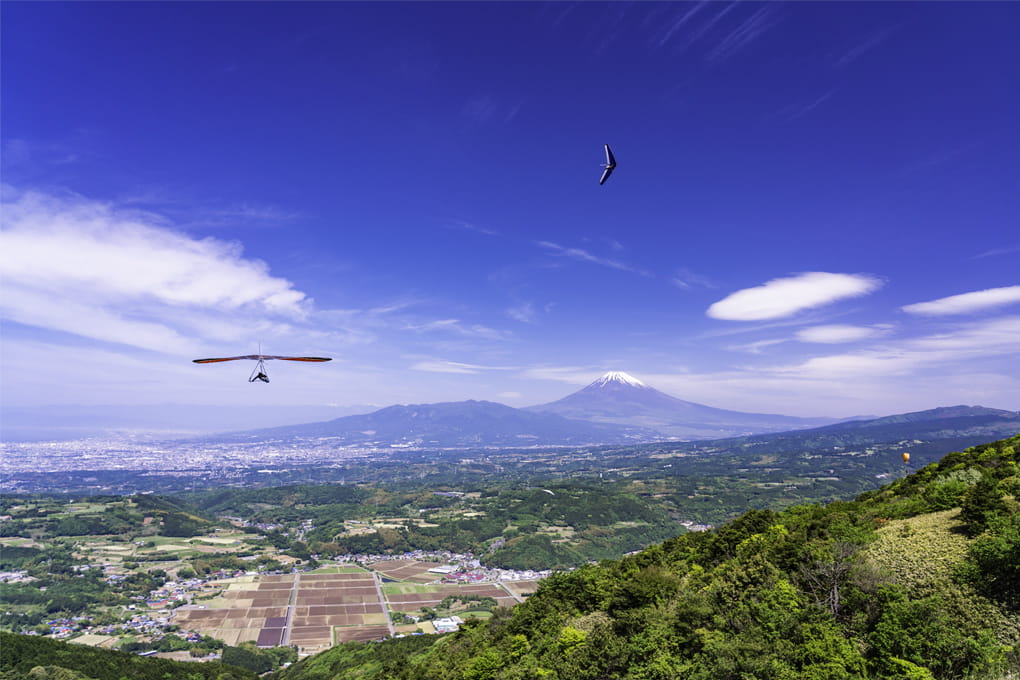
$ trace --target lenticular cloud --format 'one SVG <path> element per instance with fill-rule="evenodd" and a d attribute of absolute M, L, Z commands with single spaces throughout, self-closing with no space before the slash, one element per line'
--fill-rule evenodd
<path fill-rule="evenodd" d="M 819 272 L 807 272 L 790 277 L 773 279 L 760 286 L 737 291 L 710 306 L 706 312 L 709 317 L 723 320 L 754 321 L 784 318 L 803 310 L 827 305 L 842 299 L 863 296 L 876 290 L 883 284 L 878 278 L 866 275 Z"/>
<path fill-rule="evenodd" d="M 903 311 L 911 314 L 932 316 L 966 314 L 1000 307 L 1011 304 L 1020 303 L 1020 285 L 989 289 L 961 294 L 926 302 L 912 304 L 902 307 Z"/>

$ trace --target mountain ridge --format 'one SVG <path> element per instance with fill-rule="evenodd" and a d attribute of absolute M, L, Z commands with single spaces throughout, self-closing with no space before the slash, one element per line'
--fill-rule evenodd
<path fill-rule="evenodd" d="M 624 372 L 611 370 L 585 387 L 556 401 L 527 407 L 523 410 L 540 413 L 554 413 L 565 417 L 604 423 L 630 424 L 655 430 L 668 437 L 686 437 L 696 439 L 716 438 L 811 428 L 841 422 L 834 418 L 807 418 L 777 414 L 750 413 L 718 408 L 684 400 L 662 392 Z"/>
<path fill-rule="evenodd" d="M 347 416 L 323 422 L 246 431 L 223 435 L 216 438 L 269 438 L 324 437 L 338 438 L 342 444 L 357 445 L 441 447 L 488 446 L 516 447 L 608 443 L 637 443 L 654 438 L 654 433 L 638 427 L 573 420 L 554 414 L 531 413 L 495 402 L 467 400 L 429 404 L 394 405 L 366 414 Z"/>

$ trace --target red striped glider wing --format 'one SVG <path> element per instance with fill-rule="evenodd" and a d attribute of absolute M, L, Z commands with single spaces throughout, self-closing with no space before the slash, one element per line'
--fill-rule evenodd
<path fill-rule="evenodd" d="M 257 360 L 263 357 L 259 355 L 246 355 L 242 356 L 222 358 L 210 358 L 193 360 L 194 363 L 204 364 L 237 360 Z"/>
<path fill-rule="evenodd" d="M 237 360 L 282 360 L 312 362 L 322 362 L 331 361 L 331 358 L 315 357 L 297 357 L 256 354 L 258 355 L 246 355 L 233 357 L 197 359 L 192 362 L 201 364 L 221 362 Z"/>

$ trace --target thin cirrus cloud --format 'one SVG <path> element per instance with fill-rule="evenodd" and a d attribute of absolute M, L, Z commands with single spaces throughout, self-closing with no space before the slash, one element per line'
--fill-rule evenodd
<path fill-rule="evenodd" d="M 547 241 L 537 241 L 537 245 L 545 249 L 554 255 L 599 265 L 619 270 L 632 272 L 647 276 L 647 272 L 618 261 L 597 256 L 583 249 L 565 247 L 555 243 Z"/>
<path fill-rule="evenodd" d="M 670 281 L 677 287 L 686 290 L 690 290 L 696 288 L 715 288 L 717 287 L 712 280 L 707 277 L 694 272 L 686 268 L 679 268 Z"/>
<path fill-rule="evenodd" d="M 530 302 L 523 302 L 506 309 L 507 316 L 523 323 L 537 323 L 537 314 L 533 304 Z"/>
<path fill-rule="evenodd" d="M 1017 253 L 1020 253 L 1020 244 L 1014 245 L 987 250 L 971 257 L 970 259 L 979 259 L 989 257 L 995 257 Z"/>
<path fill-rule="evenodd" d="M 873 326 L 859 326 L 839 324 L 812 326 L 801 329 L 796 332 L 796 339 L 802 342 L 810 343 L 833 344 L 852 342 L 874 337 L 882 333 L 884 329 Z"/>
<path fill-rule="evenodd" d="M 707 55 L 710 60 L 726 59 L 738 52 L 772 27 L 778 21 L 773 16 L 773 6 L 764 5 L 743 21 L 720 41 Z"/>
<path fill-rule="evenodd" d="M 505 334 L 498 330 L 478 324 L 466 324 L 457 319 L 441 319 L 422 323 L 418 322 L 405 323 L 403 329 L 419 333 L 428 332 L 448 332 L 455 335 L 496 340 L 504 339 Z"/>
<path fill-rule="evenodd" d="M 883 282 L 876 277 L 867 275 L 818 272 L 806 272 L 795 276 L 773 279 L 760 286 L 740 290 L 711 305 L 706 312 L 709 317 L 723 320 L 752 321 L 786 318 L 804 310 L 828 305 L 843 299 L 862 296 L 877 290 Z"/>
<path fill-rule="evenodd" d="M 476 374 L 488 371 L 499 370 L 513 370 L 507 367 L 491 366 L 487 366 L 444 360 L 437 360 L 432 359 L 416 362 L 411 368 L 419 371 L 439 373 L 462 374 Z"/>
<path fill-rule="evenodd" d="M 942 298 L 925 302 L 912 304 L 904 306 L 902 310 L 910 314 L 928 316 L 937 316 L 967 314 L 996 308 L 1020 302 L 1020 285 L 981 290 Z"/>
<path fill-rule="evenodd" d="M 123 210 L 74 195 L 57 196 L 36 192 L 22 192 L 5 186 L 3 200 L 3 231 L 0 235 L 0 267 L 3 271 L 4 294 L 0 303 L 2 318 L 29 326 L 162 351 L 179 350 L 199 331 L 210 313 L 244 316 L 251 311 L 297 321 L 305 318 L 312 302 L 288 281 L 271 275 L 263 262 L 244 258 L 239 245 L 209 238 L 198 240 L 168 228 L 162 219 L 149 213 Z"/>
<path fill-rule="evenodd" d="M 914 374 L 923 368 L 940 364 L 953 365 L 965 360 L 1016 355 L 1020 354 L 1020 345 L 1015 341 L 1020 335 L 1020 316 L 999 318 L 980 323 L 964 325 L 949 332 L 917 338 L 856 352 L 812 358 L 798 365 L 779 368 L 775 372 L 804 378 L 825 379 L 879 377 Z"/>

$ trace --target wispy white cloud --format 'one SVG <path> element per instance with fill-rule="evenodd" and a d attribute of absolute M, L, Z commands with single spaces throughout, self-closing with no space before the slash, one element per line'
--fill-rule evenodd
<path fill-rule="evenodd" d="M 456 230 L 469 231 L 491 236 L 496 236 L 501 235 L 499 231 L 463 220 L 453 220 L 452 222 L 445 224 L 446 228 Z"/>
<path fill-rule="evenodd" d="M 777 23 L 773 5 L 766 4 L 762 6 L 750 16 L 743 21 L 720 41 L 708 54 L 709 60 L 716 60 L 729 58 L 748 45 Z"/>
<path fill-rule="evenodd" d="M 1020 253 L 1020 244 L 987 250 L 974 256 L 970 259 L 978 259 Z"/>
<path fill-rule="evenodd" d="M 837 89 L 831 89 L 813 99 L 799 102 L 783 108 L 772 116 L 785 119 L 788 123 L 794 121 L 806 115 L 821 105 L 832 97 L 835 93 Z"/>
<path fill-rule="evenodd" d="M 240 244 L 210 239 L 197 240 L 161 226 L 156 218 L 140 213 L 120 213 L 103 204 L 75 199 L 61 199 L 29 192 L 14 202 L 4 204 L 3 269 L 9 284 L 49 291 L 64 289 L 81 293 L 81 286 L 98 296 L 116 299 L 153 299 L 165 304 L 235 309 L 245 305 L 255 305 L 275 313 L 302 316 L 305 294 L 295 290 L 290 282 L 269 275 L 265 262 L 244 259 Z"/>
<path fill-rule="evenodd" d="M 467 324 L 458 319 L 441 319 L 427 322 L 409 322 L 405 324 L 404 329 L 420 333 L 439 332 L 446 332 L 462 336 L 497 340 L 505 338 L 506 333 L 480 324 Z"/>
<path fill-rule="evenodd" d="M 240 221 L 278 222 L 290 222 L 302 217 L 301 213 L 283 209 L 278 206 L 264 203 L 241 203 L 236 205 L 214 210 L 211 214 L 215 218 L 236 224 Z"/>
<path fill-rule="evenodd" d="M 813 415 L 847 416 L 868 413 L 885 414 L 963 403 L 1016 409 L 1020 393 L 1020 347 L 1020 315 L 958 325 L 948 332 L 880 343 L 848 352 L 824 355 L 786 363 L 749 363 L 720 370 L 674 374 L 666 373 L 642 375 L 643 381 L 674 396 L 718 407 L 747 411 Z"/>
<path fill-rule="evenodd" d="M 831 304 L 842 299 L 863 296 L 876 290 L 883 284 L 878 278 L 870 275 L 817 272 L 808 272 L 789 277 L 773 279 L 763 285 L 738 291 L 711 305 L 706 314 L 714 319 L 749 321 L 785 318 L 803 310 Z"/>
<path fill-rule="evenodd" d="M 539 241 L 535 244 L 545 249 L 553 255 L 565 257 L 579 261 L 591 263 L 614 269 L 636 273 L 645 276 L 649 275 L 647 272 L 616 260 L 597 256 L 584 249 L 565 247 L 555 243 L 547 241 Z"/>
<path fill-rule="evenodd" d="M 908 349 L 920 352 L 929 352 L 939 360 L 950 360 L 966 356 L 1020 355 L 1020 316 L 1006 316 L 963 325 L 951 331 L 913 339 L 904 343 Z"/>
<path fill-rule="evenodd" d="M 726 346 L 726 350 L 746 352 L 752 354 L 762 354 L 764 348 L 778 345 L 790 341 L 785 338 L 779 338 L 775 339 L 770 339 L 735 345 Z"/>
<path fill-rule="evenodd" d="M 703 1 L 695 4 L 689 7 L 685 6 L 681 6 L 683 11 L 679 12 L 669 21 L 658 23 L 663 31 L 653 39 L 659 47 L 663 47 L 673 38 L 674 34 L 684 26 L 703 8 L 709 3 Z"/>
<path fill-rule="evenodd" d="M 55 166 L 73 165 L 95 157 L 98 140 L 98 135 L 94 130 L 79 128 L 72 131 L 63 138 L 50 140 L 29 140 L 21 138 L 13 138 L 5 139 L 0 147 L 6 169 L 22 169 L 35 166 L 45 168 Z"/>
<path fill-rule="evenodd" d="M 506 315 L 513 319 L 525 323 L 535 323 L 537 320 L 537 314 L 533 304 L 530 302 L 523 302 L 506 309 Z"/>
<path fill-rule="evenodd" d="M 412 370 L 439 373 L 462 374 L 476 374 L 491 371 L 500 371 L 513 370 L 512 368 L 499 366 L 488 366 L 443 360 L 431 359 L 419 361 L 412 365 Z"/>
<path fill-rule="evenodd" d="M 684 46 L 684 50 L 705 35 L 734 8 L 739 4 L 732 1 L 715 14 L 711 16 L 697 29 L 689 36 Z"/>
<path fill-rule="evenodd" d="M 816 378 L 875 377 L 907 374 L 927 365 L 947 363 L 958 363 L 968 358 L 984 358 L 995 356 L 1020 354 L 1020 344 L 1016 340 L 1020 335 L 1020 317 L 1004 317 L 980 323 L 964 325 L 949 332 L 916 338 L 856 352 L 812 358 L 800 364 L 777 368 L 775 372 Z"/>
<path fill-rule="evenodd" d="M 661 49 L 665 48 L 680 53 L 692 48 L 696 44 L 701 43 L 704 47 L 705 58 L 709 61 L 721 61 L 730 58 L 746 48 L 778 22 L 776 7 L 767 4 L 758 7 L 748 14 L 733 10 L 748 6 L 738 2 L 700 2 L 695 4 L 675 4 L 676 11 L 670 16 L 661 17 L 656 10 L 650 10 L 648 15 L 655 15 L 650 23 L 657 27 L 650 36 L 650 43 L 655 48 Z"/>
<path fill-rule="evenodd" d="M 476 123 L 482 124 L 492 122 L 509 123 L 517 116 L 524 104 L 524 100 L 520 99 L 510 102 L 499 99 L 488 93 L 482 93 L 474 96 L 467 100 L 462 110 L 462 115 Z"/>
<path fill-rule="evenodd" d="M 834 64 L 837 69 L 848 65 L 876 47 L 884 41 L 891 32 L 891 29 L 882 29 L 846 51 L 838 58 Z"/>
<path fill-rule="evenodd" d="M 804 343 L 833 344 L 846 343 L 875 338 L 885 334 L 890 330 L 892 326 L 880 324 L 865 326 L 861 326 L 842 324 L 821 324 L 802 328 L 795 331 L 792 337 L 786 337 L 767 339 L 741 344 L 729 345 L 724 349 L 759 355 L 764 353 L 764 349 L 795 341 Z"/>
<path fill-rule="evenodd" d="M 676 287 L 686 290 L 697 288 L 713 289 L 719 287 L 708 277 L 697 273 L 687 268 L 679 268 L 674 274 L 671 281 Z"/>
<path fill-rule="evenodd" d="M 857 341 L 872 338 L 885 332 L 886 327 L 872 326 L 860 326 L 840 324 L 811 326 L 796 331 L 796 339 L 802 342 L 811 343 L 836 344 Z"/>
<path fill-rule="evenodd" d="M 161 217 L 143 212 L 120 210 L 113 206 L 74 195 L 57 196 L 35 192 L 22 192 L 6 187 L 3 198 L 3 230 L 0 234 L 0 268 L 3 272 L 4 294 L 0 300 L 3 317 L 18 323 L 113 342 L 166 351 L 186 345 L 184 338 L 207 326 L 211 315 L 270 316 L 281 322 L 304 320 L 312 307 L 311 300 L 288 281 L 271 275 L 265 262 L 245 258 L 239 244 L 208 238 L 199 240 L 171 229 Z"/>
<path fill-rule="evenodd" d="M 1020 302 L 1020 285 L 970 292 L 925 302 L 907 305 L 901 308 L 908 313 L 917 315 L 934 316 L 966 314 L 993 309 Z"/>
<path fill-rule="evenodd" d="M 525 377 L 543 380 L 547 380 L 583 386 L 589 384 L 605 372 L 603 369 L 587 366 L 535 366 L 527 368 L 522 372 Z"/>

